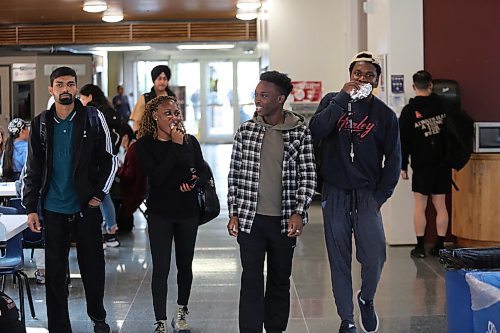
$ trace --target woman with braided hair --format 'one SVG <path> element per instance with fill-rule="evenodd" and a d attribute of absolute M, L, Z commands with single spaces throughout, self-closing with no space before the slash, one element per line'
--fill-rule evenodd
<path fill-rule="evenodd" d="M 190 329 L 187 323 L 188 304 L 193 276 L 192 266 L 199 216 L 196 188 L 208 180 L 208 173 L 205 168 L 201 148 L 196 138 L 186 133 L 182 124 L 182 116 L 176 99 L 171 96 L 158 96 L 147 103 L 144 116 L 142 118 L 138 132 L 140 139 L 135 144 L 142 171 L 148 180 L 149 190 L 147 201 L 148 229 L 153 267 L 152 283 L 151 284 L 154 310 L 156 319 L 154 332 L 167 332 L 167 317 L 166 313 L 167 283 L 170 266 L 172 239 L 175 245 L 178 290 L 177 311 L 171 323 L 175 332 L 189 333 Z"/>

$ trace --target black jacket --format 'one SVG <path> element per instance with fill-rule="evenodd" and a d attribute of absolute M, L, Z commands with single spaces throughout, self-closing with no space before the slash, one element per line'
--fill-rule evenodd
<path fill-rule="evenodd" d="M 73 120 L 73 168 L 72 172 L 74 184 L 79 198 L 81 209 L 85 208 L 93 196 L 102 200 L 111 187 L 118 164 L 117 159 L 112 153 L 112 146 L 109 129 L 102 113 L 98 111 L 98 124 L 92 125 L 87 114 L 87 110 L 79 100 L 75 100 L 75 107 L 76 113 Z M 45 150 L 43 146 L 40 130 L 40 115 L 34 118 L 32 122 L 26 165 L 26 171 L 23 181 L 22 200 L 28 214 L 37 211 L 38 198 L 40 194 L 43 201 L 48 189 L 52 173 L 53 139 L 55 104 L 47 111 L 46 118 Z"/>
<path fill-rule="evenodd" d="M 402 152 L 402 170 L 406 171 L 410 160 L 412 169 L 432 168 L 445 165 L 445 137 L 443 131 L 445 120 L 447 115 L 444 104 L 439 96 L 435 94 L 427 96 L 420 96 L 410 99 L 409 104 L 403 108 L 399 121 Z"/>

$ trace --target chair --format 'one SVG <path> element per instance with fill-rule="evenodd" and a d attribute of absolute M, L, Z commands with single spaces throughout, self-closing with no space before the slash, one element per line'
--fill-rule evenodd
<path fill-rule="evenodd" d="M 23 248 L 27 249 L 31 249 L 30 262 L 33 262 L 34 250 L 37 249 L 44 249 L 45 245 L 44 236 L 43 232 L 38 233 L 34 232 L 28 228 L 23 231 Z M 9 198 L 9 207 L 13 207 L 17 209 L 17 214 L 26 214 L 26 209 L 22 205 L 20 198 Z M 38 216 L 41 224 L 43 225 L 43 219 L 41 214 L 39 212 Z"/>
<path fill-rule="evenodd" d="M 19 290 L 19 298 L 21 317 L 21 322 L 25 323 L 24 291 L 25 287 L 27 295 L 32 318 L 36 318 L 33 302 L 31 291 L 27 275 L 22 270 L 24 264 L 24 260 L 22 244 L 22 234 L 20 233 L 0 245 L 2 252 L 0 256 L 0 276 L 2 276 L 2 292 L 5 288 L 5 275 L 13 275 L 15 283 L 17 279 L 17 283 Z M 0 207 L 0 212 L 5 212 L 5 208 L 11 208 L 15 210 L 15 208 L 9 207 Z"/>

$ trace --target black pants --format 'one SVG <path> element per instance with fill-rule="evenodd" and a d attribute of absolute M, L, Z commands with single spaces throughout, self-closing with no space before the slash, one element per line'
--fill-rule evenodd
<path fill-rule="evenodd" d="M 177 305 L 187 305 L 189 300 L 193 278 L 192 265 L 193 258 L 198 226 L 198 216 L 180 219 L 161 216 L 154 214 L 149 214 L 148 219 L 148 230 L 153 266 L 152 282 L 151 285 L 154 311 L 156 320 L 163 320 L 167 319 L 166 312 L 167 288 L 167 281 L 170 268 L 171 258 L 172 240 L 174 240 L 177 271 L 178 296 Z"/>
<path fill-rule="evenodd" d="M 240 254 L 243 271 L 241 281 L 239 312 L 239 327 L 241 333 L 261 333 L 263 325 L 269 331 L 285 331 L 288 323 L 290 304 L 290 281 L 293 253 L 296 242 L 296 238 L 290 238 L 285 234 L 281 234 L 281 217 L 256 215 L 253 222 L 250 235 L 239 231 L 237 240 L 240 246 Z M 264 294 L 264 286 L 263 271 L 266 252 L 267 252 L 267 274 L 266 289 Z"/>
<path fill-rule="evenodd" d="M 103 303 L 105 278 L 105 267 L 101 231 L 102 216 L 99 208 L 86 208 L 84 212 L 72 215 L 62 214 L 44 210 L 46 278 L 46 301 L 49 333 L 71 333 L 71 327 L 68 310 L 68 293 L 67 280 L 68 258 L 70 242 L 70 234 L 73 233 L 76 243 L 78 263 L 87 301 L 87 313 L 91 319 L 100 321 L 105 319 L 106 313 Z"/>

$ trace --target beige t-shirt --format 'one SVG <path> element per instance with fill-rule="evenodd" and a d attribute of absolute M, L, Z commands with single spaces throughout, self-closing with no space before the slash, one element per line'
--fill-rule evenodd
<path fill-rule="evenodd" d="M 145 99 L 144 95 L 140 95 L 142 96 L 139 96 L 138 100 L 130 116 L 130 120 L 134 121 L 133 122 L 133 127 L 134 131 L 138 130 L 140 122 L 145 112 Z"/>

